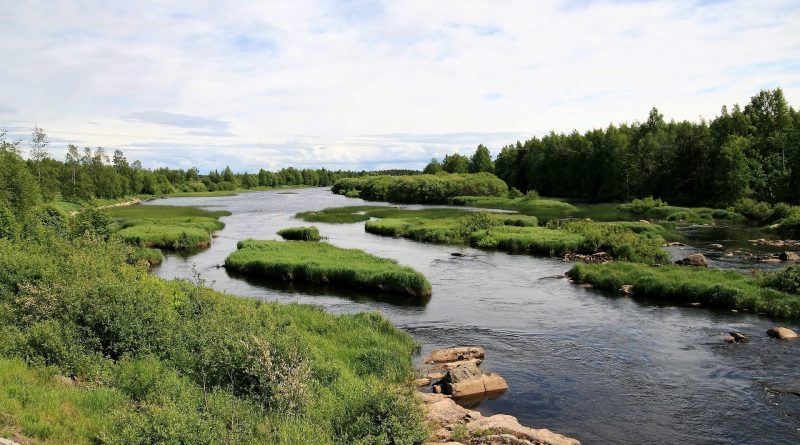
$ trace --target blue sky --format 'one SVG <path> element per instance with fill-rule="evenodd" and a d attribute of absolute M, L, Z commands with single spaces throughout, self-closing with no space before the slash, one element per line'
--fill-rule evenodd
<path fill-rule="evenodd" d="M 800 106 L 800 4 L 796 1 L 663 1 L 601 0 L 528 1 L 294 1 L 211 2 L 31 1 L 0 3 L 0 58 L 0 127 L 22 138 L 37 124 L 50 133 L 52 156 L 62 157 L 66 143 L 123 149 L 130 159 L 141 159 L 146 166 L 217 168 L 226 164 L 239 171 L 290 166 L 348 168 L 420 168 L 432 157 L 454 152 L 471 153 L 480 142 L 496 153 L 502 145 L 547 132 L 581 130 L 645 118 L 654 105 L 669 119 L 713 118 L 723 104 L 744 103 L 761 88 L 782 87 L 791 104 Z"/>

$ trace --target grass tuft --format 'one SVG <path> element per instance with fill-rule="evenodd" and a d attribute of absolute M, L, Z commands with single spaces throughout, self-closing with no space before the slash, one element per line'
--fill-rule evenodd
<path fill-rule="evenodd" d="M 321 237 L 318 228 L 314 226 L 308 227 L 292 227 L 280 230 L 280 231 L 276 233 L 286 240 L 305 241 L 320 241 Z"/>

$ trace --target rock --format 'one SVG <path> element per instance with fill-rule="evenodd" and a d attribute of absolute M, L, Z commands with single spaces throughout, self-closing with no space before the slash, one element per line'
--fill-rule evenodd
<path fill-rule="evenodd" d="M 485 351 L 483 347 L 473 346 L 465 346 L 463 347 L 456 347 L 433 350 L 429 356 L 425 358 L 424 363 L 429 364 L 461 361 L 475 358 L 480 359 L 484 359 Z"/>
<path fill-rule="evenodd" d="M 685 258 L 676 262 L 676 264 L 689 266 L 696 267 L 708 267 L 708 260 L 704 255 L 700 254 L 691 254 Z"/>
<path fill-rule="evenodd" d="M 783 327 L 773 327 L 768 330 L 767 333 L 770 337 L 778 339 L 793 339 L 798 337 L 798 334 L 794 331 L 790 329 Z"/>
<path fill-rule="evenodd" d="M 431 383 L 431 379 L 429 378 L 422 378 L 415 380 L 416 387 L 422 387 L 429 386 Z"/>
<path fill-rule="evenodd" d="M 644 219 L 640 219 L 639 222 L 643 224 L 650 224 L 650 221 Z"/>
<path fill-rule="evenodd" d="M 428 397 L 420 398 L 425 405 L 425 417 L 428 424 L 434 429 L 443 428 L 450 429 L 455 425 L 459 423 L 480 418 L 481 414 L 476 411 L 469 410 L 458 405 L 450 398 L 443 395 L 429 394 Z"/>
<path fill-rule="evenodd" d="M 469 432 L 473 434 L 489 430 L 502 432 L 513 436 L 518 439 L 526 440 L 535 444 L 558 445 L 580 445 L 579 441 L 567 437 L 553 432 L 546 429 L 533 429 L 520 425 L 516 418 L 506 415 L 499 414 L 488 417 L 482 417 L 467 423 L 467 428 Z"/>
<path fill-rule="evenodd" d="M 527 440 L 517 438 L 510 434 L 501 434 L 497 435 L 492 435 L 474 438 L 469 441 L 469 445 L 533 445 L 533 443 Z"/>
<path fill-rule="evenodd" d="M 453 252 L 449 255 L 456 257 L 464 257 L 465 255 L 465 254 L 458 252 Z"/>
<path fill-rule="evenodd" d="M 452 362 L 438 363 L 433 366 L 433 370 L 444 370 L 444 371 L 453 369 L 459 366 L 471 363 L 478 366 L 482 363 L 482 359 L 473 358 L 468 360 Z"/>
<path fill-rule="evenodd" d="M 432 391 L 436 394 L 441 394 L 442 392 L 442 386 L 440 385 L 433 385 L 432 387 Z"/>
<path fill-rule="evenodd" d="M 787 251 L 788 252 L 783 252 L 779 254 L 779 259 L 782 261 L 800 261 L 800 256 L 797 252 L 793 252 Z"/>
<path fill-rule="evenodd" d="M 679 242 L 669 242 L 671 243 L 664 244 L 663 247 L 682 247 L 686 246 L 686 244 Z"/>
<path fill-rule="evenodd" d="M 734 343 L 735 341 L 734 337 L 730 335 L 725 335 L 723 338 L 723 339 L 725 342 L 726 343 Z"/>
<path fill-rule="evenodd" d="M 693 302 L 689 304 L 691 305 L 689 306 L 697 307 L 701 306 L 701 303 L 699 302 Z"/>
<path fill-rule="evenodd" d="M 494 393 L 503 392 L 508 389 L 508 385 L 506 381 L 499 375 L 494 373 L 484 373 L 482 378 L 486 393 Z"/>
<path fill-rule="evenodd" d="M 20 444 L 9 439 L 1 438 L 0 436 L 0 445 L 20 445 Z"/>
<path fill-rule="evenodd" d="M 727 257 L 733 257 L 734 255 L 734 253 L 732 252 L 726 252 L 725 255 Z"/>
<path fill-rule="evenodd" d="M 722 249 L 725 247 L 722 245 L 717 243 L 713 243 L 708 246 L 714 249 Z"/>
<path fill-rule="evenodd" d="M 444 373 L 440 372 L 429 372 L 425 377 L 430 379 L 433 380 L 438 380 L 443 378 L 444 377 Z"/>
<path fill-rule="evenodd" d="M 580 285 L 584 288 L 590 289 L 594 287 L 594 285 L 590 283 L 585 283 Z"/>
<path fill-rule="evenodd" d="M 593 254 L 586 254 L 570 253 L 566 254 L 563 258 L 564 261 L 578 261 L 591 264 L 600 264 L 609 262 L 613 261 L 613 256 L 606 252 L 598 252 Z"/>
<path fill-rule="evenodd" d="M 633 285 L 632 285 L 627 284 L 622 286 L 619 290 L 620 293 L 627 295 L 633 295 L 634 293 L 634 289 Z"/>
<path fill-rule="evenodd" d="M 748 337 L 741 333 L 733 331 L 734 332 L 729 332 L 729 336 L 733 338 L 736 343 L 748 343 L 749 341 Z"/>
<path fill-rule="evenodd" d="M 454 384 L 462 383 L 481 378 L 482 373 L 475 363 L 467 363 L 448 371 L 445 376 L 445 380 L 449 383 Z"/>
<path fill-rule="evenodd" d="M 74 386 L 76 382 L 72 379 L 66 376 L 60 375 L 56 375 L 51 379 L 55 382 L 65 385 L 70 386 Z"/>

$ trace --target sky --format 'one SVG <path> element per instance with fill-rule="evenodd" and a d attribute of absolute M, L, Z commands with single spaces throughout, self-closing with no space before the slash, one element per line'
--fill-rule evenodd
<path fill-rule="evenodd" d="M 670 120 L 712 119 L 724 104 L 745 103 L 760 90 L 781 87 L 792 106 L 800 107 L 800 1 L 521 0 L 287 1 L 8 1 L 0 1 L 0 127 L 25 144 L 34 125 L 48 132 L 52 157 L 62 159 L 67 144 L 123 150 L 130 160 L 139 159 L 147 167 L 199 168 L 203 172 L 228 165 L 238 172 L 287 167 L 347 169 L 422 168 L 431 158 L 453 153 L 471 154 L 481 142 L 495 154 L 504 145 L 555 131 L 583 131 L 616 123 L 644 120 L 654 105 Z"/>

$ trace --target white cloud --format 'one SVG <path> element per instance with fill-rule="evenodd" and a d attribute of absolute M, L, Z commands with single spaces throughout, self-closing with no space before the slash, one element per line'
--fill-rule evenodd
<path fill-rule="evenodd" d="M 459 150 L 466 153 L 482 142 L 496 151 L 503 144 L 546 131 L 582 129 L 645 118 L 650 106 L 657 106 L 668 118 L 685 119 L 714 116 L 722 104 L 743 103 L 760 89 L 781 86 L 792 104 L 800 104 L 800 9 L 794 1 L 710 1 L 688 2 L 646 1 L 480 1 L 328 2 L 300 0 L 272 2 L 48 2 L 3 2 L 0 12 L 5 24 L 0 30 L 2 100 L 0 104 L 0 126 L 15 128 L 44 127 L 54 137 L 122 149 L 147 165 L 214 166 L 227 163 L 241 170 L 298 164 L 317 165 L 421 167 L 431 156 Z"/>

